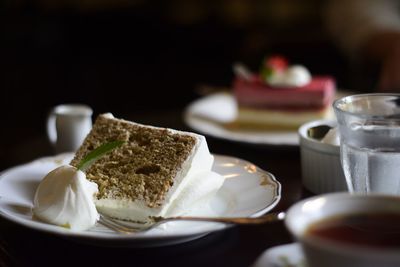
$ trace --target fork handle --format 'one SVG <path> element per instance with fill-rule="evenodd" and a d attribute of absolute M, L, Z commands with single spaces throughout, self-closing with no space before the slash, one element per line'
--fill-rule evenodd
<path fill-rule="evenodd" d="M 180 216 L 167 218 L 164 219 L 171 220 L 177 220 L 196 221 L 200 221 L 215 222 L 233 224 L 261 224 L 269 222 L 282 221 L 285 217 L 285 212 L 273 212 L 275 213 L 270 213 L 260 217 L 205 217 L 184 216 Z"/>

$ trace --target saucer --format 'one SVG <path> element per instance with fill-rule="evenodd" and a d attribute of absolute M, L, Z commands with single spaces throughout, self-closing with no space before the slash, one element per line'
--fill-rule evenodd
<path fill-rule="evenodd" d="M 273 247 L 267 250 L 260 255 L 252 267 L 307 267 L 303 253 L 300 244 L 296 243 L 288 244 Z"/>

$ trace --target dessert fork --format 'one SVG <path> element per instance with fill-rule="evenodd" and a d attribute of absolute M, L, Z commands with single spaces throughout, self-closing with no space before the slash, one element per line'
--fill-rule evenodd
<path fill-rule="evenodd" d="M 168 218 L 160 217 L 151 217 L 150 221 L 143 223 L 138 223 L 119 220 L 115 219 L 101 213 L 98 223 L 116 232 L 123 234 L 129 234 L 143 232 L 149 230 L 158 226 L 164 223 L 172 221 L 194 221 L 213 222 L 229 224 L 238 224 L 242 225 L 259 224 L 278 221 L 285 219 L 285 212 L 276 212 L 274 213 L 270 213 L 260 217 L 195 217 L 189 216 L 167 217 Z"/>

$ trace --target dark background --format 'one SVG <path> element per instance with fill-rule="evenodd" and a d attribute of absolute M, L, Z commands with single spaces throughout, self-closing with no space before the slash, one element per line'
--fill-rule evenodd
<path fill-rule="evenodd" d="M 292 0 L 270 1 L 251 0 L 213 1 L 180 0 L 162 1 L 89 0 L 81 1 L 53 1 L 49 0 L 15 1 L 8 0 L 1 3 L 0 54 L 2 101 L 1 105 L 2 123 L 0 164 L 1 170 L 14 164 L 16 156 L 22 159 L 23 151 L 35 151 L 35 145 L 24 141 L 45 138 L 45 119 L 51 107 L 61 103 L 85 103 L 94 108 L 95 115 L 102 112 L 112 112 L 115 116 L 128 118 L 133 114 L 150 111 L 156 112 L 174 109 L 182 109 L 191 101 L 199 97 L 197 89 L 202 85 L 229 87 L 233 76 L 231 69 L 232 63 L 241 61 L 256 71 L 265 55 L 277 53 L 285 55 L 291 62 L 305 64 L 313 74 L 328 74 L 336 77 L 339 88 L 354 89 L 347 59 L 335 46 L 325 29 L 323 11 L 324 1 L 296 1 Z"/>

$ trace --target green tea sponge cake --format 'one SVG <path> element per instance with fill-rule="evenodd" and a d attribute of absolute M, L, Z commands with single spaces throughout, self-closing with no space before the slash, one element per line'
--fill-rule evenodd
<path fill-rule="evenodd" d="M 208 202 L 221 186 L 224 179 L 219 175 L 211 171 L 214 158 L 209 152 L 206 140 L 203 136 L 192 133 L 179 131 L 171 129 L 154 127 L 114 118 L 111 113 L 99 115 L 94 124 L 92 129 L 76 153 L 71 165 L 76 166 L 84 156 L 104 143 L 115 141 L 124 141 L 123 145 L 115 149 L 96 161 L 86 171 L 87 179 L 98 184 L 99 192 L 95 200 L 96 207 L 101 212 L 115 218 L 134 221 L 145 221 L 150 216 L 173 216 L 187 213 L 200 202 Z"/>

